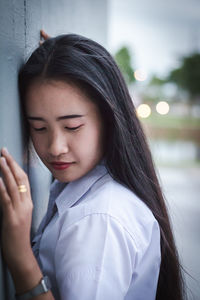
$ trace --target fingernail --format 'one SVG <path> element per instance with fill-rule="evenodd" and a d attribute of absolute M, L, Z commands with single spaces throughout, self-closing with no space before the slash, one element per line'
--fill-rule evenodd
<path fill-rule="evenodd" d="M 6 165 L 6 159 L 3 157 L 1 157 L 0 160 L 3 165 Z"/>
<path fill-rule="evenodd" d="M 3 147 L 2 150 L 4 154 L 8 155 L 9 153 L 6 147 Z"/>

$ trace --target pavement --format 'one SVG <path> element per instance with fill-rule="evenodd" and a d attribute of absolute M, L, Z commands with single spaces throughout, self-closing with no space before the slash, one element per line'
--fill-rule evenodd
<path fill-rule="evenodd" d="M 189 167 L 158 167 L 158 172 L 168 208 L 177 247 L 181 262 L 183 267 L 186 271 L 185 276 L 187 288 L 188 300 L 200 300 L 200 166 L 191 166 Z"/>

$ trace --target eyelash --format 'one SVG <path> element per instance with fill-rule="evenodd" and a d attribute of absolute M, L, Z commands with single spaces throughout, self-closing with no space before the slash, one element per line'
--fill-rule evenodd
<path fill-rule="evenodd" d="M 70 130 L 74 131 L 72 130 L 76 130 L 82 126 L 80 125 L 81 126 L 73 127 L 65 127 L 66 129 Z"/>
<path fill-rule="evenodd" d="M 66 127 L 64 128 L 72 131 L 74 131 L 81 127 L 81 124 L 80 126 L 74 127 Z M 40 128 L 32 128 L 36 131 L 42 131 L 46 128 L 44 127 Z"/>
<path fill-rule="evenodd" d="M 45 130 L 44 126 L 43 128 L 33 128 L 35 132 L 36 131 L 43 131 L 44 128 Z"/>

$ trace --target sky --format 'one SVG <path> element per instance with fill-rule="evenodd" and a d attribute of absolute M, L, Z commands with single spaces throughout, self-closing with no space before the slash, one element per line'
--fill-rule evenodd
<path fill-rule="evenodd" d="M 127 45 L 131 52 L 132 62 L 134 69 L 143 69 L 149 75 L 156 75 L 162 77 L 166 76 L 171 70 L 179 66 L 180 62 L 180 57 L 190 54 L 195 51 L 200 51 L 200 0 L 113 0 L 109 0 L 108 13 L 108 49 L 113 54 L 122 46 Z"/>

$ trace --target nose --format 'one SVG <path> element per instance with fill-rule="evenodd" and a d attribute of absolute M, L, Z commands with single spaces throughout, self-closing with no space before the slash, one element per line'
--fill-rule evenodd
<path fill-rule="evenodd" d="M 50 155 L 56 157 L 66 153 L 69 152 L 69 148 L 66 136 L 61 135 L 63 134 L 54 133 L 49 137 L 48 146 L 48 151 Z"/>

